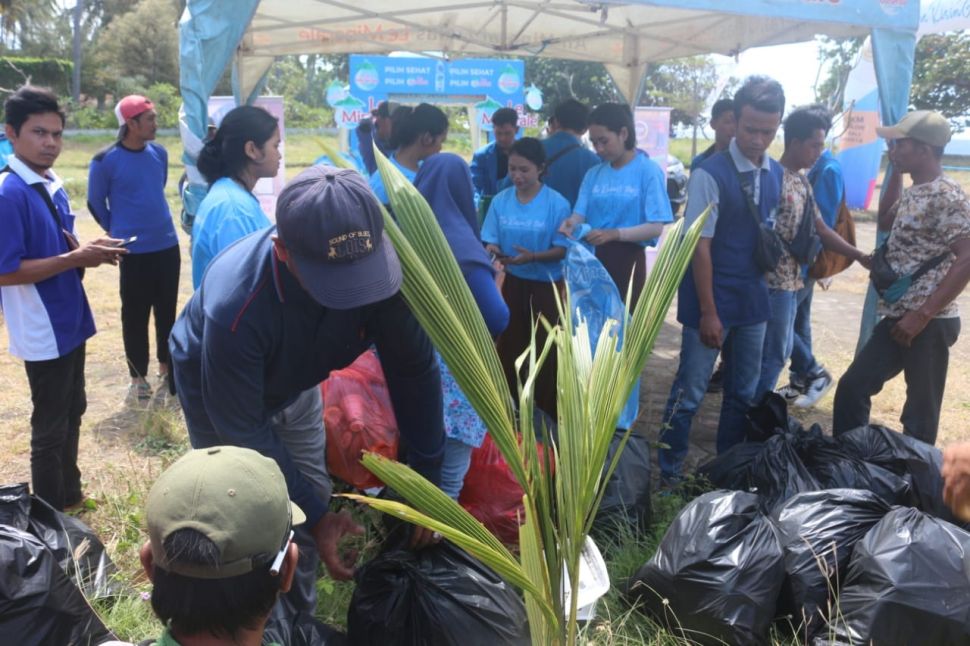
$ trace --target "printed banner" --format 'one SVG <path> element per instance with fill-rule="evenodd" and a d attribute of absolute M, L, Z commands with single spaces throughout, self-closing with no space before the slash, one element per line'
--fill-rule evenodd
<path fill-rule="evenodd" d="M 666 172 L 669 143 L 671 108 L 661 107 L 637 107 L 634 113 L 636 132 L 637 147 L 645 152 Z"/>

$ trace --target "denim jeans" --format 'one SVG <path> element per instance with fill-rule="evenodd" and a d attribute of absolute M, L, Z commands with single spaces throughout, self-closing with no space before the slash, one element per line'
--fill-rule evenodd
<path fill-rule="evenodd" d="M 773 390 L 792 350 L 793 328 L 797 292 L 778 289 L 769 289 L 769 298 L 772 317 L 767 321 L 762 354 L 760 374 L 755 394 L 754 402 L 758 402 L 766 392 Z"/>
<path fill-rule="evenodd" d="M 804 287 L 796 293 L 796 311 L 794 319 L 790 371 L 791 377 L 798 381 L 807 382 L 809 378 L 819 373 L 821 366 L 817 363 L 812 350 L 811 311 L 814 289 L 816 281 L 810 278 L 806 278 Z"/>
<path fill-rule="evenodd" d="M 666 407 L 659 441 L 670 446 L 657 452 L 662 480 L 674 480 L 680 477 L 684 460 L 688 452 L 689 434 L 692 420 L 705 394 L 712 370 L 719 353 L 718 349 L 704 346 L 697 329 L 684 326 L 682 330 L 682 343 L 679 366 Z M 724 387 L 716 443 L 719 455 L 745 438 L 746 414 L 753 402 L 761 365 L 761 357 L 766 324 L 762 323 L 724 329 L 720 353 L 724 366 Z"/>
<path fill-rule="evenodd" d="M 457 500 L 463 485 L 464 478 L 469 468 L 473 447 L 457 439 L 447 438 L 441 470 L 441 490 L 453 499 Z"/>

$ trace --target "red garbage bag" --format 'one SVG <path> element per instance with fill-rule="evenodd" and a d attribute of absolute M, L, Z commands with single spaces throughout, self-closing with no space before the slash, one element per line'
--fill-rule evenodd
<path fill-rule="evenodd" d="M 363 452 L 368 451 L 396 460 L 398 452 L 399 433 L 386 383 L 379 360 L 373 351 L 367 350 L 345 369 L 332 372 L 320 385 L 323 401 L 323 414 L 327 440 L 326 456 L 329 473 L 359 489 L 384 486 L 380 480 L 359 463 Z"/>
<path fill-rule="evenodd" d="M 519 527 L 525 520 L 524 507 L 522 503 L 523 491 L 500 451 L 493 441 L 490 435 L 486 435 L 484 442 L 480 447 L 473 450 L 469 467 L 459 497 L 459 502 L 465 509 L 503 542 L 509 545 L 519 545 Z M 540 459 L 544 459 L 544 451 L 542 443 L 536 443 Z"/>

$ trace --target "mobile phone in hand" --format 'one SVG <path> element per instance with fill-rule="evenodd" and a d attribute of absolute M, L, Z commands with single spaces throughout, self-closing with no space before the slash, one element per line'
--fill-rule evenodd
<path fill-rule="evenodd" d="M 116 245 L 118 247 L 127 247 L 136 241 L 138 236 L 135 235 L 123 240 Z"/>

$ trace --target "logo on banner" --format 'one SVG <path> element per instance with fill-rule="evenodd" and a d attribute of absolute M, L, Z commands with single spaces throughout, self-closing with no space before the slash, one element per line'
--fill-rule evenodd
<path fill-rule="evenodd" d="M 364 61 L 359 68 L 354 78 L 356 85 L 362 90 L 366 92 L 374 89 L 380 82 L 378 72 L 375 66 L 368 61 Z"/>
<path fill-rule="evenodd" d="M 521 80 L 518 74 L 512 66 L 507 65 L 498 79 L 498 86 L 501 91 L 506 94 L 513 94 L 519 90 L 521 86 Z"/>
<path fill-rule="evenodd" d="M 880 0 L 880 6 L 884 13 L 891 16 L 896 14 L 905 8 L 908 4 L 910 0 Z"/>

